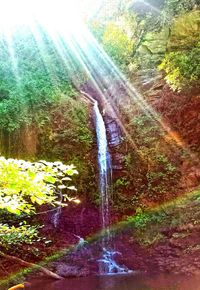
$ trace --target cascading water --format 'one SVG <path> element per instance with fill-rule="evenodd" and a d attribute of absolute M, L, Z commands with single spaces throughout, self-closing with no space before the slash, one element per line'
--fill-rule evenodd
<path fill-rule="evenodd" d="M 52 217 L 52 222 L 55 228 L 57 228 L 59 225 L 60 218 L 62 210 L 61 204 L 63 199 L 62 191 L 61 190 L 57 193 L 60 198 L 59 203 L 60 201 L 60 205 L 55 209 L 55 212 Z"/>
<path fill-rule="evenodd" d="M 94 109 L 96 124 L 97 146 L 98 144 L 98 153 L 99 175 L 99 188 L 101 196 L 101 210 L 102 228 L 107 230 L 106 231 L 106 235 L 108 238 L 110 233 L 109 228 L 110 219 L 109 214 L 109 202 L 111 179 L 112 170 L 111 163 L 111 158 L 108 149 L 106 131 L 104 121 L 98 107 L 98 103 L 96 101 L 94 104 Z M 106 242 L 105 238 L 104 240 L 104 244 Z"/>
<path fill-rule="evenodd" d="M 96 124 L 96 131 L 98 150 L 99 179 L 99 189 L 101 197 L 101 213 L 102 227 L 105 231 L 104 233 L 104 237 L 102 241 L 102 257 L 99 261 L 99 268 L 100 274 L 124 273 L 128 273 L 128 269 L 119 266 L 114 259 L 114 256 L 118 253 L 111 249 L 113 248 L 110 245 L 111 238 L 112 239 L 109 227 L 110 225 L 110 217 L 109 204 L 110 196 L 112 185 L 112 170 L 111 157 L 109 153 L 107 140 L 106 129 L 103 118 L 100 112 L 97 101 L 94 101 L 94 112 Z"/>

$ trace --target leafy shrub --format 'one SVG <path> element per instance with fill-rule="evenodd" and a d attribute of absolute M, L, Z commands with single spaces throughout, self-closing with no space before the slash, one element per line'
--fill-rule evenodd
<path fill-rule="evenodd" d="M 192 48 L 197 45 L 198 41 L 200 41 L 200 33 L 199 35 L 200 27 L 200 11 L 196 10 L 193 11 L 180 16 L 174 20 L 171 26 L 170 31 L 171 31 L 168 46 L 168 51 L 177 50 L 185 50 L 191 48 Z"/>
<path fill-rule="evenodd" d="M 39 240 L 38 233 L 39 226 L 32 226 L 24 224 L 17 227 L 13 226 L 10 226 L 6 224 L 0 224 L 0 246 L 7 248 L 9 248 L 14 245 L 18 245 L 24 243 L 28 244 L 32 244 L 34 241 Z"/>
<path fill-rule="evenodd" d="M 135 226 L 133 227 L 140 228 L 145 227 L 151 223 L 156 223 L 154 224 L 160 223 L 166 218 L 166 214 L 163 212 L 140 212 L 135 215 L 136 216 L 131 216 L 127 218 L 127 221 L 133 224 Z"/>
<path fill-rule="evenodd" d="M 38 235 L 39 226 L 35 225 L 28 225 L 24 220 L 35 214 L 36 206 L 39 206 L 43 204 L 49 204 L 53 206 L 58 205 L 64 205 L 65 202 L 74 198 L 73 196 L 69 196 L 69 191 L 76 190 L 74 186 L 70 186 L 71 176 L 77 173 L 73 165 L 66 166 L 61 162 L 54 162 L 54 163 L 43 161 L 32 163 L 24 160 L 6 159 L 4 157 L 0 157 L 0 221 L 0 246 L 8 250 L 11 246 L 24 243 L 30 244 L 41 239 Z M 58 192 L 62 190 L 63 202 L 58 201 Z"/>
<path fill-rule="evenodd" d="M 166 74 L 165 78 L 167 82 L 172 88 L 174 90 L 180 90 L 185 87 L 190 87 L 194 85 L 198 86 L 200 79 L 200 66 L 199 62 L 200 56 L 200 43 L 195 47 L 190 50 L 174 52 L 167 53 L 163 61 L 159 66 L 159 69 L 164 70 Z"/>
<path fill-rule="evenodd" d="M 125 178 L 118 178 L 115 182 L 114 186 L 117 187 L 122 187 L 120 186 L 125 187 L 128 185 L 129 185 L 130 181 L 129 181 Z"/>
<path fill-rule="evenodd" d="M 106 51 L 117 64 L 124 67 L 125 66 L 130 62 L 131 55 L 133 51 L 133 42 L 128 36 L 118 25 L 111 23 L 106 26 L 102 39 L 102 44 Z"/>

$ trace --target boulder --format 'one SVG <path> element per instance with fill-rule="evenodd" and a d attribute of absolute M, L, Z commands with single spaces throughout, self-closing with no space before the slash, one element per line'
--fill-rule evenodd
<path fill-rule="evenodd" d="M 88 276 L 90 273 L 89 269 L 83 266 L 70 265 L 63 263 L 59 263 L 58 267 L 57 265 L 57 270 L 56 272 L 59 276 L 64 277 L 81 277 Z"/>

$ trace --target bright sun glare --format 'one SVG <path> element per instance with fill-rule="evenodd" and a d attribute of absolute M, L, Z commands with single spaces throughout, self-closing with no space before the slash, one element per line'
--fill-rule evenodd
<path fill-rule="evenodd" d="M 17 55 L 12 37 L 16 28 L 23 26 L 27 27 L 33 35 L 36 41 L 42 57 L 46 53 L 44 43 L 39 31 L 42 26 L 54 43 L 55 48 L 63 60 L 63 67 L 66 67 L 67 71 L 75 71 L 74 59 L 79 65 L 90 79 L 96 89 L 103 99 L 109 99 L 113 110 L 116 111 L 119 120 L 121 119 L 115 104 L 110 98 L 108 93 L 105 91 L 106 81 L 102 78 L 102 74 L 110 75 L 110 78 L 116 78 L 123 85 L 124 89 L 145 112 L 149 116 L 158 123 L 162 130 L 168 131 L 161 121 L 157 113 L 146 102 L 143 97 L 134 86 L 131 85 L 98 43 L 86 26 L 83 21 L 85 17 L 95 17 L 95 15 L 101 7 L 110 1 L 111 5 L 113 0 L 0 0 L 0 33 L 3 33 L 7 42 L 10 57 L 12 61 L 14 73 L 18 84 L 20 81 L 20 77 L 18 74 L 18 64 Z M 121 122 L 120 126 L 135 148 L 134 142 Z M 44 59 L 46 67 L 51 74 L 54 83 L 54 71 Z"/>
<path fill-rule="evenodd" d="M 49 29 L 54 29 L 59 30 L 63 28 L 71 31 L 76 30 L 81 28 L 81 21 L 87 11 L 90 15 L 95 12 L 99 5 L 101 4 L 102 0 L 52 0 L 53 1 L 45 0 L 0 0 L 1 7 L 0 14 L 0 30 L 2 31 L 11 30 L 17 26 L 22 25 L 26 25 L 31 26 L 35 24 L 33 23 L 38 23 L 45 27 Z"/>

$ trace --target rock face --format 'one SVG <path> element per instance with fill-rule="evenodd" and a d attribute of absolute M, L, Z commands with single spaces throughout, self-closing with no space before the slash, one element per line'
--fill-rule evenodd
<path fill-rule="evenodd" d="M 200 184 L 200 175 L 199 154 L 200 140 L 199 136 L 200 132 L 200 113 L 199 115 L 200 107 L 200 103 L 199 90 L 197 89 L 187 92 L 175 92 L 171 90 L 164 80 L 161 72 L 158 72 L 154 70 L 145 70 L 137 73 L 134 78 L 135 83 L 139 91 L 141 91 L 146 101 L 161 118 L 167 129 L 168 134 L 165 139 L 169 142 L 176 142 L 177 147 L 184 149 L 187 154 L 182 156 L 178 165 L 181 178 L 178 187 L 181 191 L 190 189 Z"/>
<path fill-rule="evenodd" d="M 121 170 L 123 169 L 124 161 L 124 155 L 122 153 L 114 152 L 112 155 L 113 160 L 112 161 L 112 166 L 113 170 Z"/>
<path fill-rule="evenodd" d="M 111 119 L 107 121 L 106 120 L 107 133 L 109 146 L 112 147 L 117 147 L 122 141 L 121 131 L 116 121 L 116 120 Z"/>
<path fill-rule="evenodd" d="M 112 158 L 112 167 L 113 171 L 116 171 L 123 170 L 124 156 L 120 149 L 123 142 L 123 138 L 121 129 L 118 123 L 117 124 L 117 119 L 113 119 L 109 116 L 104 117 L 107 133 L 108 143 L 110 151 Z"/>
<path fill-rule="evenodd" d="M 168 39 L 170 33 L 169 28 L 166 28 L 161 31 L 162 32 L 156 33 L 147 33 L 146 37 L 145 38 L 138 51 L 140 54 L 141 55 L 152 55 L 152 54 L 156 55 L 163 54 L 166 52 Z"/>

